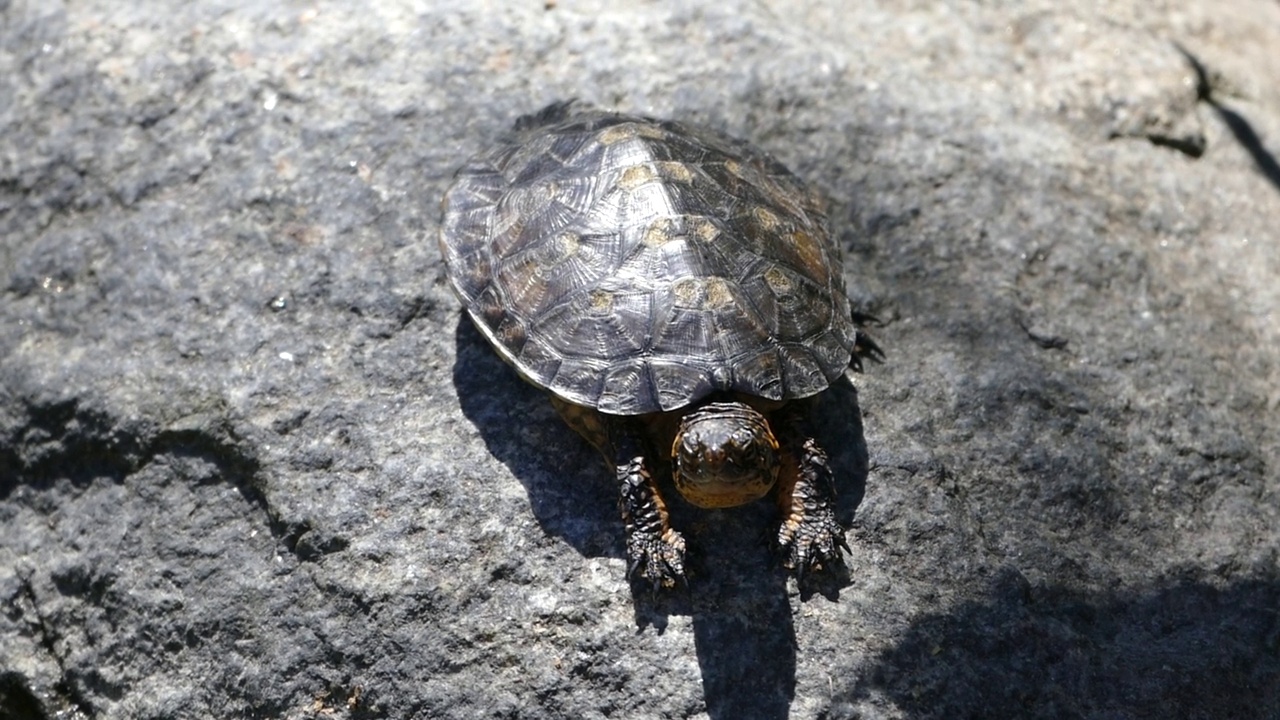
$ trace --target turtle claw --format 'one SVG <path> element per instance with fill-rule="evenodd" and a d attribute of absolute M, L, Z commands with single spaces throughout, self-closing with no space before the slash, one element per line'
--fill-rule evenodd
<path fill-rule="evenodd" d="M 628 565 L 628 577 L 638 584 L 650 586 L 655 592 L 688 584 L 684 565 L 686 546 L 684 538 L 678 531 L 668 528 L 662 534 L 638 532 L 632 533 L 627 541 Z"/>
<path fill-rule="evenodd" d="M 848 366 L 858 372 L 863 372 L 863 360 L 868 359 L 877 363 L 884 362 L 885 354 L 878 344 L 866 333 L 859 330 L 856 337 L 856 343 Z"/>
<path fill-rule="evenodd" d="M 782 563 L 800 582 L 811 573 L 838 568 L 844 561 L 842 551 L 851 552 L 843 531 L 830 507 L 819 507 L 805 513 L 803 517 L 785 519 L 778 531 L 776 538 L 777 551 Z"/>

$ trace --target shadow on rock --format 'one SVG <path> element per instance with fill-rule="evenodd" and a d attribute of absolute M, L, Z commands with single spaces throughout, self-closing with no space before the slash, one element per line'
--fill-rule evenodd
<path fill-rule="evenodd" d="M 901 643 L 877 659 L 843 700 L 886 695 L 911 718 L 997 717 L 1049 718 L 1072 717 L 1259 719 L 1280 717 L 1280 582 L 1273 578 L 1241 581 L 1223 588 L 1191 580 L 1145 594 L 1099 598 L 1052 587 L 1035 589 L 1013 571 L 1001 578 L 987 603 L 964 605 L 947 614 L 927 616 L 915 622 Z M 855 717 L 853 707 L 838 700 L 832 717 Z"/>
<path fill-rule="evenodd" d="M 456 360 L 453 379 L 463 413 L 475 425 L 490 453 L 506 466 L 525 487 L 535 519 L 546 533 L 562 538 L 573 548 L 587 557 L 623 557 L 622 526 L 617 507 L 618 497 L 598 452 L 563 423 L 551 405 L 545 393 L 527 383 L 499 358 L 465 315 L 460 315 L 456 333 Z"/>
<path fill-rule="evenodd" d="M 1214 93 L 1209 71 L 1197 57 L 1180 44 L 1175 42 L 1174 47 L 1181 54 L 1191 67 L 1197 78 L 1197 94 L 1199 100 L 1210 105 L 1229 129 L 1239 144 L 1248 152 L 1258 170 L 1276 189 L 1280 191 L 1280 163 L 1265 147 L 1262 140 L 1249 122 L 1240 114 L 1225 106 Z"/>
<path fill-rule="evenodd" d="M 795 687 L 796 641 L 787 589 L 787 575 L 770 557 L 764 530 L 774 520 L 773 509 L 763 502 L 725 510 L 700 510 L 678 500 L 672 503 L 672 521 L 685 535 L 689 550 L 688 569 L 689 585 L 687 591 L 651 595 L 640 590 L 634 596 L 637 627 L 664 630 L 671 615 L 686 615 L 691 617 L 707 712 L 711 718 L 787 718 Z"/>
<path fill-rule="evenodd" d="M 661 473 L 673 525 L 685 534 L 689 549 L 689 592 L 653 596 L 641 591 L 634 596 L 637 626 L 664 630 L 671 615 L 691 616 L 707 708 L 711 718 L 786 718 L 795 689 L 796 644 L 785 570 L 777 566 L 769 550 L 769 535 L 778 520 L 772 501 L 764 500 L 735 509 L 704 511 L 685 503 L 670 483 L 669 470 Z M 545 532 L 561 537 L 585 556 L 623 557 L 622 523 L 617 510 L 617 495 L 605 464 L 593 448 L 561 422 L 543 393 L 522 381 L 493 351 L 464 315 L 457 324 L 454 381 L 464 414 L 475 424 L 490 451 L 525 485 L 535 517 Z M 869 463 L 855 388 L 843 378 L 814 401 L 811 424 L 815 436 L 828 453 L 836 476 L 837 519 L 847 528 L 864 494 Z M 844 568 L 807 580 L 800 589 L 804 600 L 816 591 L 833 601 L 850 580 Z"/>

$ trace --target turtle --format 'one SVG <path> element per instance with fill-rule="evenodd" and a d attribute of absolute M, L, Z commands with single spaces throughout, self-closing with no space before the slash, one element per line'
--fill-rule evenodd
<path fill-rule="evenodd" d="M 547 392 L 561 418 L 602 453 L 616 480 L 625 534 L 628 578 L 656 589 L 686 584 L 686 542 L 672 525 L 663 486 L 673 484 L 686 501 L 700 508 L 736 507 L 773 493 L 781 518 L 772 538 L 782 564 L 798 577 L 842 564 L 848 546 L 835 516 L 833 473 L 827 456 L 808 428 L 812 399 L 864 358 L 882 359 L 882 351 L 863 330 L 871 316 L 854 312 L 845 288 L 842 259 L 828 231 L 823 199 L 773 157 L 742 140 L 693 124 L 603 110 L 571 100 L 518 119 L 512 132 L 461 167 L 443 201 L 440 246 L 451 285 L 477 329 L 523 379 Z"/>

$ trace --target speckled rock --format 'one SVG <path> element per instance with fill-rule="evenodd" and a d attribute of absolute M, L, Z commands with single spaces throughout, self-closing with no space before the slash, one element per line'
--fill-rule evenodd
<path fill-rule="evenodd" d="M 619 4 L 599 2 L 303 4 L 0 1 L 0 716 L 22 718 L 426 717 L 935 718 L 970 717 L 1280 717 L 1279 287 L 1280 5 L 1262 0 L 1106 3 L 1106 14 L 1049 3 L 783 3 Z M 690 596 L 653 602 L 628 594 L 614 497 L 597 455 L 484 346 L 446 287 L 436 244 L 440 199 L 455 169 L 523 114 L 573 95 L 600 106 L 706 124 L 762 146 L 827 195 L 854 303 L 885 321 L 875 332 L 889 359 L 834 392 L 823 408 L 841 460 L 853 575 L 837 596 L 802 599 L 757 541 L 767 506 L 700 515 L 689 534 L 706 559 Z"/>

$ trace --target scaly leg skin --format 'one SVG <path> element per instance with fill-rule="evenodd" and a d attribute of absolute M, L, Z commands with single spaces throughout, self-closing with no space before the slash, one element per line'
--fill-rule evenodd
<path fill-rule="evenodd" d="M 811 571 L 834 570 L 843 565 L 841 550 L 850 551 L 844 536 L 844 531 L 835 518 L 834 505 L 835 498 L 834 479 L 826 454 L 804 430 L 802 418 L 797 410 L 788 407 L 782 414 L 782 440 L 788 456 L 779 479 L 777 499 L 783 517 L 775 540 L 783 563 L 801 582 Z"/>
<path fill-rule="evenodd" d="M 671 528 L 665 503 L 649 470 L 642 451 L 642 444 L 633 432 L 624 431 L 611 434 L 614 446 L 617 477 L 620 489 L 620 506 L 625 526 L 628 566 L 628 577 L 637 582 L 648 584 L 655 591 L 685 584 L 685 541 L 680 533 Z"/>

